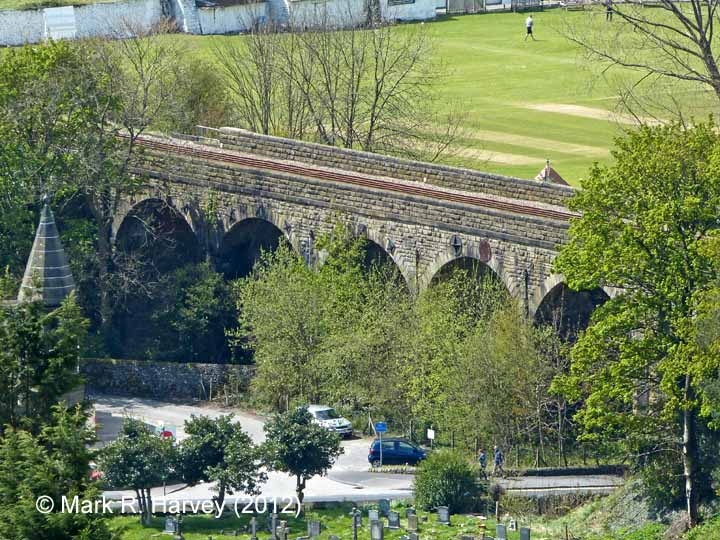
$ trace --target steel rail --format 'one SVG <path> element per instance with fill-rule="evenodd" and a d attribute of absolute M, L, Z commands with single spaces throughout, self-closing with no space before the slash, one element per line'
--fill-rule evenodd
<path fill-rule="evenodd" d="M 362 175 L 329 171 L 313 167 L 273 161 L 272 160 L 243 156 L 215 150 L 209 150 L 139 137 L 134 143 L 156 151 L 164 151 L 175 154 L 193 156 L 212 161 L 229 163 L 245 167 L 285 173 L 363 187 L 429 198 L 541 218 L 565 222 L 578 215 L 571 212 L 500 200 L 483 196 L 462 194 L 424 186 L 388 181 Z"/>

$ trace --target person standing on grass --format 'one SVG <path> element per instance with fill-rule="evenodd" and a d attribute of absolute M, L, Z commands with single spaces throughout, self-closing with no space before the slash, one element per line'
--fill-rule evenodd
<path fill-rule="evenodd" d="M 606 21 L 612 21 L 613 11 L 613 0 L 606 0 Z"/>
<path fill-rule="evenodd" d="M 494 448 L 494 466 L 492 475 L 497 477 L 497 473 L 501 473 L 504 478 L 505 472 L 503 466 L 504 460 L 504 456 L 500 448 L 496 445 Z"/>
<path fill-rule="evenodd" d="M 533 40 L 536 40 L 533 34 L 533 26 L 534 22 L 531 14 L 526 19 L 525 23 L 526 27 L 526 32 L 525 41 L 527 41 L 528 37 L 532 37 Z"/>

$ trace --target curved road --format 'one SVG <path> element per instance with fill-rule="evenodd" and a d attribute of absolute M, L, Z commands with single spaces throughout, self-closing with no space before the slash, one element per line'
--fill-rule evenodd
<path fill-rule="evenodd" d="M 317 476 L 307 482 L 305 501 L 377 500 L 381 498 L 398 499 L 409 498 L 412 494 L 412 475 L 368 473 L 367 455 L 369 440 L 356 438 L 342 442 L 344 452 L 325 478 Z M 95 417 L 98 427 L 99 446 L 105 445 L 117 436 L 124 417 L 130 416 L 154 425 L 176 426 L 177 440 L 182 441 L 186 436 L 183 430 L 184 421 L 195 415 L 214 417 L 233 412 L 245 431 L 257 442 L 264 441 L 263 418 L 246 412 L 209 405 L 180 405 L 140 398 L 99 395 L 92 398 L 95 403 Z M 509 490 L 537 496 L 554 492 L 607 492 L 622 484 L 622 478 L 599 475 L 594 476 L 538 477 L 525 477 L 504 479 L 501 483 Z M 169 499 L 202 500 L 212 498 L 211 484 L 201 484 L 193 487 L 173 486 L 156 489 L 153 495 Z M 280 498 L 294 496 L 295 480 L 284 473 L 271 473 L 262 491 L 262 496 Z M 111 497 L 119 497 L 121 492 L 108 492 Z"/>

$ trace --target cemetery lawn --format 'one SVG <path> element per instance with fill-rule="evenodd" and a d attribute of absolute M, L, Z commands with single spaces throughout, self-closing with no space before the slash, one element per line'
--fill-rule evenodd
<path fill-rule="evenodd" d="M 185 516 L 181 531 L 187 540 L 207 540 L 210 534 L 214 540 L 237 539 L 249 540 L 251 534 L 246 531 L 251 515 L 239 519 L 233 516 L 220 519 L 204 516 Z M 436 540 L 457 540 L 461 534 L 475 534 L 478 530 L 478 518 L 473 516 L 451 516 L 451 526 L 437 525 L 435 513 L 418 512 L 419 516 L 428 516 L 428 523 L 420 523 L 420 537 Z M 320 540 L 327 540 L 331 534 L 337 535 L 343 540 L 350 540 L 352 536 L 351 521 L 349 515 L 351 505 L 343 505 L 331 508 L 307 510 L 305 518 L 323 522 Z M 152 527 L 141 527 L 138 517 L 116 517 L 111 520 L 111 527 L 122 531 L 121 540 L 149 540 L 153 538 L 159 538 L 164 526 L 164 518 L 155 518 Z M 299 520 L 289 517 L 288 526 L 291 531 L 288 538 L 296 538 L 307 534 L 307 526 L 304 518 Z M 400 512 L 402 529 L 393 531 L 385 529 L 385 539 L 396 540 L 406 533 L 405 528 L 404 508 L 393 508 Z M 363 509 L 363 527 L 359 533 L 359 538 L 367 540 L 370 536 L 367 509 Z M 266 530 L 260 531 L 260 526 L 265 521 L 261 515 L 258 519 L 258 538 L 266 540 L 271 537 Z M 494 520 L 487 520 L 487 533 L 493 535 L 495 524 Z M 519 532 L 508 532 L 508 540 L 519 540 Z M 237 537 L 233 536 L 235 528 L 242 533 Z M 219 534 L 222 529 L 224 534 Z"/>
<path fill-rule="evenodd" d="M 565 180 L 576 186 L 594 162 L 611 163 L 610 149 L 614 138 L 631 126 L 626 118 L 612 114 L 617 105 L 617 93 L 601 74 L 601 66 L 588 65 L 577 46 L 572 45 L 561 33 L 565 25 L 584 25 L 604 31 L 608 28 L 603 10 L 567 12 L 558 8 L 534 13 L 536 41 L 524 42 L 524 21 L 527 13 L 499 13 L 442 17 L 423 26 L 435 37 L 434 54 L 446 72 L 436 84 L 434 104 L 438 111 L 462 111 L 465 115 L 461 152 L 449 161 L 455 164 L 508 175 L 529 178 L 535 177 L 548 159 Z M 214 61 L 213 46 L 218 40 L 244 39 L 236 36 L 184 36 L 167 39 L 180 39 L 208 61 Z M 706 116 L 707 93 L 687 90 L 673 94 L 683 102 L 703 105 L 694 111 L 701 117 Z M 627 71 L 611 70 L 608 75 L 623 80 L 637 80 L 641 75 Z M 641 90 L 651 92 L 654 88 Z"/>

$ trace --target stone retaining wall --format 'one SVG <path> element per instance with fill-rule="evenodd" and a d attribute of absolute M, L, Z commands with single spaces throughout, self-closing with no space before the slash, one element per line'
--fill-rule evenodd
<path fill-rule="evenodd" d="M 168 400 L 208 399 L 215 396 L 220 390 L 222 386 L 234 379 L 240 382 L 240 388 L 246 387 L 254 374 L 255 367 L 246 365 L 161 362 L 114 359 L 82 359 L 81 372 L 86 379 L 87 393 L 102 393 Z"/>
<path fill-rule="evenodd" d="M 486 173 L 473 170 L 415 161 L 359 151 L 277 137 L 267 136 L 236 128 L 221 128 L 218 134 L 224 147 L 250 153 L 288 160 L 294 160 L 367 174 L 391 177 L 398 179 L 430 183 L 439 186 L 543 203 L 565 206 L 574 192 L 571 187 Z"/>

